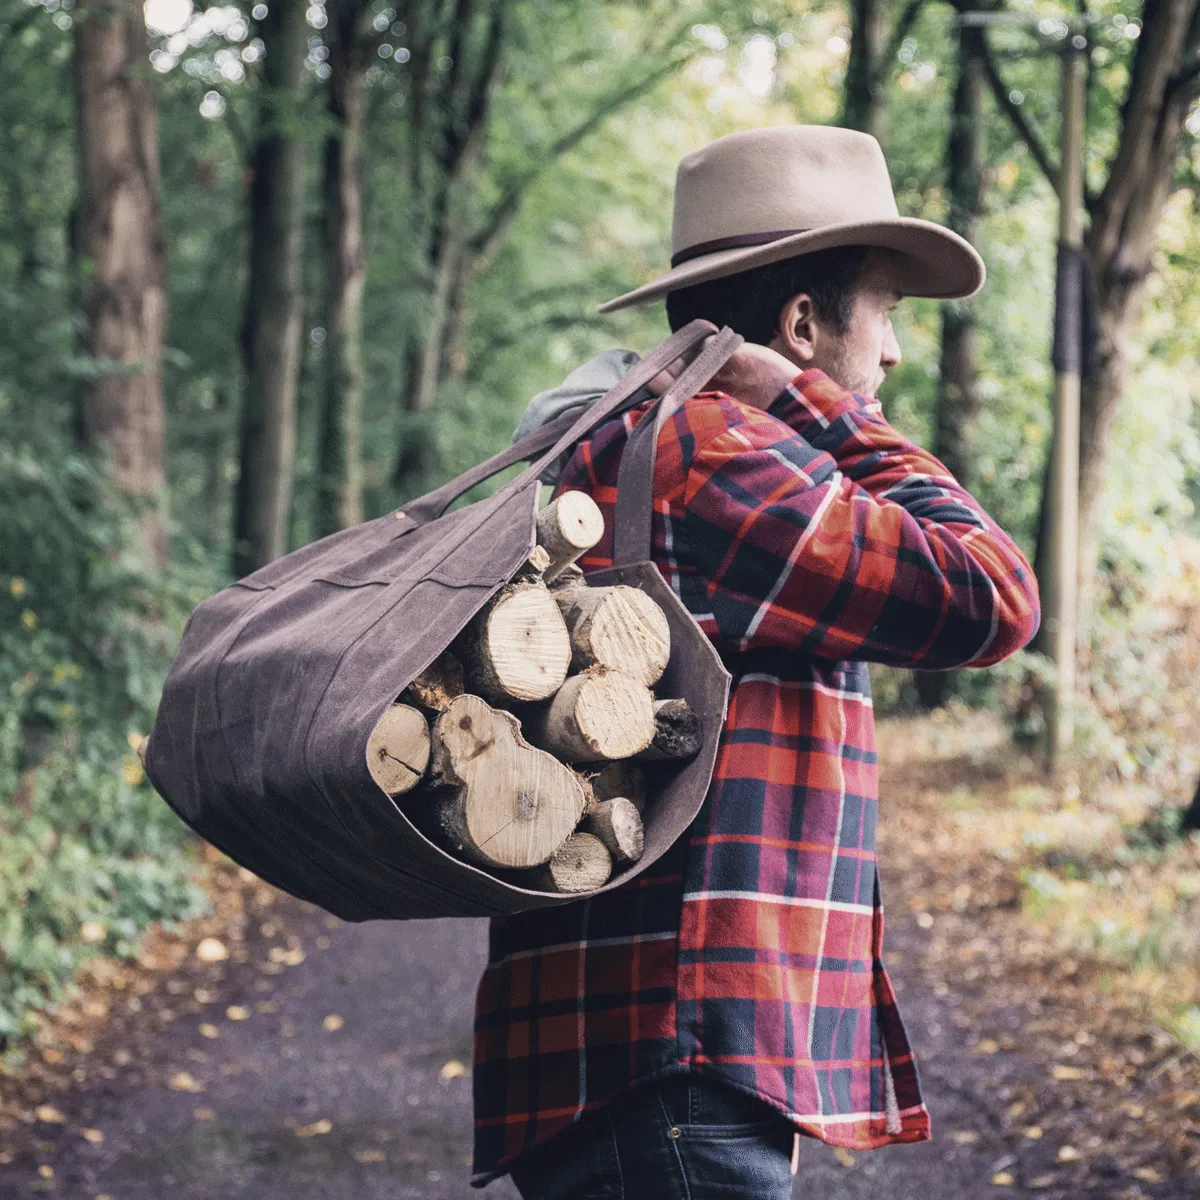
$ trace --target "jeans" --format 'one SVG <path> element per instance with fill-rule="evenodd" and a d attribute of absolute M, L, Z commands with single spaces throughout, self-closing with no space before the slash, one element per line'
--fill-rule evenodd
<path fill-rule="evenodd" d="M 694 1074 L 662 1081 L 618 1098 L 606 1108 L 585 1114 L 573 1127 L 560 1133 L 521 1159 L 511 1173 L 523 1200 L 732 1200 L 786 1200 L 791 1196 L 793 1128 L 785 1118 L 758 1099 Z"/>

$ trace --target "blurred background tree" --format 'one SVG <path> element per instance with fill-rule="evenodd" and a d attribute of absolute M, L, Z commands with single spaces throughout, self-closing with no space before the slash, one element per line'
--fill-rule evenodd
<path fill-rule="evenodd" d="M 69 975 L 80 952 L 79 913 L 109 921 L 102 947 L 126 947 L 139 924 L 193 905 L 177 825 L 143 782 L 126 740 L 145 730 L 184 614 L 201 596 L 310 539 L 385 512 L 506 443 L 527 399 L 602 348 L 651 346 L 667 329 L 660 307 L 598 317 L 595 304 L 662 271 L 668 260 L 673 169 L 681 154 L 726 132 L 770 123 L 839 121 L 876 132 L 885 145 L 901 212 L 946 222 L 979 246 L 989 265 L 988 288 L 967 303 L 907 302 L 899 321 L 905 357 L 882 392 L 889 418 L 945 459 L 1032 554 L 1038 539 L 1049 421 L 1058 75 L 1065 9 L 1023 0 L 1011 8 L 1045 16 L 1034 32 L 961 27 L 964 0 L 755 1 L 269 0 L 244 7 L 165 0 L 124 0 L 0 0 L 0 404 L 4 474 L 0 783 L 22 801 L 5 809 L 0 866 L 0 910 L 44 908 L 0 933 L 9 991 L 0 990 L 0 1038 Z M 1083 504 L 1087 679 L 1077 748 L 1092 774 L 1140 781 L 1175 806 L 1194 792 L 1200 731 L 1187 675 L 1199 455 L 1196 397 L 1200 41 L 1196 0 L 1101 1 L 1089 9 L 1088 179 L 1101 354 L 1085 385 Z M 983 703 L 1005 712 L 1019 737 L 1037 737 L 1039 660 L 1028 654 L 994 672 L 940 678 L 878 673 L 878 706 Z M 115 880 L 142 898 L 126 913 Z"/>

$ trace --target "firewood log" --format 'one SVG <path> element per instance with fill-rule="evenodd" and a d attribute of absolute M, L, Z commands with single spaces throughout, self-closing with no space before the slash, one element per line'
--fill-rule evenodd
<path fill-rule="evenodd" d="M 663 675 L 670 656 L 670 630 L 664 612 L 647 594 L 635 587 L 616 585 L 604 587 L 580 586 L 556 589 L 553 593 L 566 622 L 572 645 L 572 666 L 577 672 L 596 665 L 619 671 L 650 687 Z"/>
<path fill-rule="evenodd" d="M 601 540 L 604 530 L 603 515 L 593 499 L 585 493 L 577 491 L 567 491 L 540 511 L 537 520 L 537 542 L 549 553 L 551 561 L 543 575 L 547 582 L 551 581 L 584 552 L 597 544 Z"/>
<path fill-rule="evenodd" d="M 547 706 L 527 712 L 524 727 L 531 742 L 565 761 L 587 762 L 630 757 L 651 744 L 655 728 L 652 693 L 635 679 L 602 667 L 595 667 L 567 679 Z"/>
<path fill-rule="evenodd" d="M 634 762 L 623 760 L 606 763 L 600 771 L 589 778 L 595 802 L 621 797 L 628 799 L 641 815 L 644 810 L 647 794 L 646 770 Z"/>
<path fill-rule="evenodd" d="M 684 699 L 673 698 L 655 701 L 653 706 L 655 728 L 651 745 L 636 755 L 641 759 L 651 761 L 670 759 L 683 759 L 695 756 L 701 748 L 703 737 L 702 727 L 699 718 Z"/>
<path fill-rule="evenodd" d="M 368 739 L 367 758 L 370 773 L 378 785 L 391 796 L 403 794 L 415 787 L 423 777 L 430 758 L 430 735 L 425 716 L 416 708 L 406 704 L 393 704 L 383 713 Z"/>
<path fill-rule="evenodd" d="M 597 837 L 604 845 L 617 865 L 637 861 L 642 855 L 644 847 L 644 827 L 638 810 L 628 798 L 618 797 L 593 803 L 584 821 L 583 829 Z"/>
<path fill-rule="evenodd" d="M 466 694 L 454 699 L 434 723 L 430 779 L 438 789 L 431 797 L 433 828 L 465 857 L 482 865 L 506 868 L 526 868 L 545 863 L 575 829 L 590 799 L 589 787 L 581 777 L 552 756 L 529 745 L 522 736 L 520 724 L 513 714 L 492 708 L 477 696 Z"/>
<path fill-rule="evenodd" d="M 600 887 L 610 879 L 613 864 L 610 854 L 599 838 L 587 832 L 577 832 L 568 837 L 546 864 L 530 874 L 525 881 L 526 885 L 537 890 L 564 893 L 576 893 L 590 891 Z"/>
<path fill-rule="evenodd" d="M 416 704 L 425 709 L 435 712 L 443 712 L 452 700 L 465 692 L 463 666 L 454 655 L 447 651 L 411 681 L 407 690 Z"/>
<path fill-rule="evenodd" d="M 505 586 L 469 624 L 461 639 L 462 659 L 469 688 L 495 704 L 544 700 L 555 693 L 566 678 L 571 656 L 570 639 L 559 609 L 546 586 L 538 580 L 522 579 Z"/>

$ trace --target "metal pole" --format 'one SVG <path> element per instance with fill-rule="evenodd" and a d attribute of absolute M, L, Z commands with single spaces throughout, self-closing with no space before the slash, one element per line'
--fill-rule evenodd
<path fill-rule="evenodd" d="M 1068 306 L 1059 312 L 1059 326 L 1067 341 L 1058 354 L 1053 400 L 1054 432 L 1048 487 L 1050 491 L 1047 566 L 1043 600 L 1046 647 L 1056 668 L 1056 681 L 1049 714 L 1048 761 L 1052 770 L 1057 768 L 1074 735 L 1073 704 L 1075 693 L 1077 614 L 1080 387 L 1080 276 L 1076 271 L 1060 269 L 1058 304 Z M 1059 222 L 1060 254 L 1077 256 L 1082 244 L 1084 93 L 1086 39 L 1076 33 L 1065 50 L 1062 67 L 1062 119 Z"/>

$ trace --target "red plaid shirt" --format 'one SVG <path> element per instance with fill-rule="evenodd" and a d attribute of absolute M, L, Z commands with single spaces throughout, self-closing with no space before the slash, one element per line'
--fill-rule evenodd
<path fill-rule="evenodd" d="M 491 922 L 490 958 L 478 992 L 475 1043 L 475 1184 L 502 1174 L 525 1152 L 639 1082 L 696 1070 L 757 1096 L 786 1115 L 800 1131 L 835 1145 L 863 1149 L 930 1136 L 915 1063 L 881 957 L 883 920 L 876 864 L 877 769 L 867 661 L 932 668 L 993 664 L 1029 642 L 1039 622 L 1036 583 L 1025 557 L 936 459 L 901 436 L 883 417 L 878 403 L 847 392 L 817 371 L 808 371 L 764 413 L 720 393 L 698 396 L 667 422 L 659 440 L 655 475 L 654 556 L 660 570 L 719 650 L 734 677 L 731 699 L 711 790 L 690 831 L 663 858 L 626 886 L 598 898 Z M 606 539 L 582 562 L 586 570 L 611 566 L 611 519 L 620 454 L 644 407 L 608 423 L 574 451 L 560 486 L 589 491 L 608 517 Z"/>

